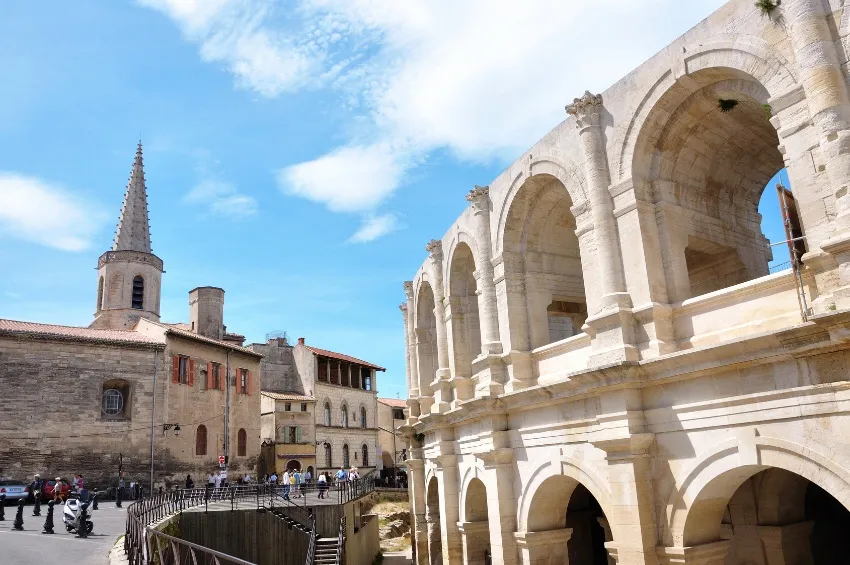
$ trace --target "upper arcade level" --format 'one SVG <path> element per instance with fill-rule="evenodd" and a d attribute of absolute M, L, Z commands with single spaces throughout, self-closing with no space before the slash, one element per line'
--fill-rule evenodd
<path fill-rule="evenodd" d="M 837 20 L 814 0 L 788 0 L 765 16 L 748 0 L 732 0 L 599 96 L 587 92 L 566 107 L 567 117 L 486 187 L 474 187 L 467 196 L 470 205 L 442 237 L 427 244 L 428 258 L 405 287 L 407 301 L 401 306 L 405 319 L 411 418 L 428 413 L 443 413 L 468 400 L 562 382 L 583 371 L 625 363 L 639 364 L 668 355 L 732 343 L 806 324 L 809 317 L 828 316 L 850 307 L 850 149 L 850 110 L 843 43 L 850 30 L 850 15 Z M 798 275 L 790 269 L 770 274 L 771 246 L 762 232 L 759 201 L 772 176 L 787 168 L 806 245 Z"/>

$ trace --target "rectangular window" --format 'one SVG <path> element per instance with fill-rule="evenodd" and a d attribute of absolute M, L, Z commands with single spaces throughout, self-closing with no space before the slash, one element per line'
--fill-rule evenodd
<path fill-rule="evenodd" d="M 307 403 L 301 403 L 301 411 L 303 412 L 307 412 Z"/>
<path fill-rule="evenodd" d="M 188 384 L 189 378 L 189 369 L 190 361 L 189 357 L 183 356 L 178 356 L 178 382 L 182 384 Z"/>
<path fill-rule="evenodd" d="M 210 384 L 212 389 L 219 389 L 220 387 L 221 369 L 221 365 L 217 363 L 211 363 L 211 367 Z"/>
<path fill-rule="evenodd" d="M 284 407 L 285 411 L 289 412 L 290 410 L 291 412 L 291 403 L 287 402 Z"/>
<path fill-rule="evenodd" d="M 248 370 L 240 368 L 238 377 L 239 379 L 239 386 L 237 392 L 243 394 L 249 394 L 248 387 Z"/>
<path fill-rule="evenodd" d="M 287 428 L 287 443 L 293 444 L 296 443 L 296 427 L 294 426 L 290 426 L 288 427 Z"/>
<path fill-rule="evenodd" d="M 295 429 L 295 439 L 296 443 L 301 443 L 302 441 L 302 429 L 300 426 L 296 426 Z"/>

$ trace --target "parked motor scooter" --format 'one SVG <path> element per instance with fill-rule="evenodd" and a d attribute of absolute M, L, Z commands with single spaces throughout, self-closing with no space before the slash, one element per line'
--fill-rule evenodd
<path fill-rule="evenodd" d="M 67 532 L 77 532 L 80 528 L 80 519 L 85 509 L 87 518 L 89 517 L 88 511 L 89 505 L 89 501 L 81 502 L 78 498 L 69 496 L 64 506 L 63 519 Z M 93 529 L 93 522 L 87 519 L 85 519 L 85 534 L 91 533 Z"/>

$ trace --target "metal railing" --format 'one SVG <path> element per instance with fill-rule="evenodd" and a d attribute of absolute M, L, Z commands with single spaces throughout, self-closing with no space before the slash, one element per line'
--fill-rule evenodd
<path fill-rule="evenodd" d="M 159 565 L 178 565 L 184 563 L 190 563 L 194 565 L 220 565 L 224 564 L 245 565 L 257 565 L 250 562 L 168 535 L 150 527 L 148 541 L 151 555 L 155 557 L 150 561 Z"/>
<path fill-rule="evenodd" d="M 376 475 L 373 470 L 356 480 L 337 481 L 332 483 L 319 483 L 314 481 L 309 483 L 302 483 L 298 485 L 280 485 L 276 487 L 278 493 L 287 501 L 300 506 L 311 506 L 331 504 L 342 504 L 361 497 L 373 491 L 376 487 Z"/>
<path fill-rule="evenodd" d="M 343 565 L 344 548 L 344 544 L 347 533 L 346 529 L 346 517 L 344 516 L 340 518 L 340 523 L 337 542 L 337 551 L 335 565 Z"/>

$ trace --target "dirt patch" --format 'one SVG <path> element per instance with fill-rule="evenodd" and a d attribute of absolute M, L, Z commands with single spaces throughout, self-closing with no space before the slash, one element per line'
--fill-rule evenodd
<path fill-rule="evenodd" d="M 410 547 L 411 543 L 410 538 L 411 533 L 409 501 L 402 501 L 381 500 L 376 502 L 370 513 L 377 514 L 379 522 L 379 535 L 381 542 L 381 548 L 385 551 L 403 551 Z"/>

